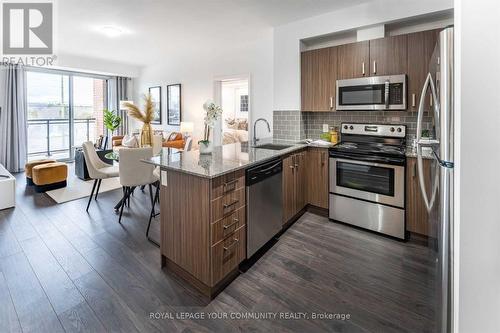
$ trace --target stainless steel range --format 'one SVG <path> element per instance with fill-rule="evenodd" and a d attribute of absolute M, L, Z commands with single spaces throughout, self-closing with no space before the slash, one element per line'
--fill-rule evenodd
<path fill-rule="evenodd" d="M 402 239 L 405 239 L 405 145 L 406 127 L 402 125 L 361 124 L 343 123 L 341 129 L 341 142 L 329 150 L 330 159 L 329 170 L 329 217 L 334 220 L 354 225 Z"/>

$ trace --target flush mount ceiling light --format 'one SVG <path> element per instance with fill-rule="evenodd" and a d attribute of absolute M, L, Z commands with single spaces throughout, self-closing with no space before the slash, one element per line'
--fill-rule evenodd
<path fill-rule="evenodd" d="M 102 33 L 108 37 L 112 38 L 117 37 L 123 33 L 123 30 L 120 28 L 115 26 L 111 26 L 107 25 L 109 26 L 104 26 L 100 28 L 101 33 Z"/>

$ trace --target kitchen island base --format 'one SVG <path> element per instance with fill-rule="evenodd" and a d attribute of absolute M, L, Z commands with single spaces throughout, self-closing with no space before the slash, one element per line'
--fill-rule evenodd
<path fill-rule="evenodd" d="M 183 279 L 211 299 L 238 274 L 238 266 L 246 257 L 246 215 L 245 175 L 244 170 L 233 171 L 215 178 L 207 178 L 185 173 L 170 170 L 162 172 L 162 183 L 160 195 L 161 209 L 161 239 L 160 246 L 162 258 L 162 265 Z"/>

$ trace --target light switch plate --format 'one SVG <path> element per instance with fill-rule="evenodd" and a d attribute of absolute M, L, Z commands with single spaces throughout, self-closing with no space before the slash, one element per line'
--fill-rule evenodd
<path fill-rule="evenodd" d="M 327 124 L 323 124 L 323 132 L 326 133 L 329 131 L 329 125 Z"/>
<path fill-rule="evenodd" d="M 162 186 L 168 186 L 167 179 L 168 179 L 167 175 L 167 171 L 163 170 L 161 172 L 161 182 Z"/>

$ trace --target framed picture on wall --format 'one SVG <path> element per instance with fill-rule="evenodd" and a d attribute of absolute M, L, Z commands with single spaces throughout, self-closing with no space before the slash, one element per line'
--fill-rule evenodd
<path fill-rule="evenodd" d="M 175 125 L 179 126 L 181 122 L 181 84 L 167 85 L 167 121 L 168 125 Z"/>
<path fill-rule="evenodd" d="M 149 87 L 149 94 L 151 95 L 154 106 L 154 118 L 152 122 L 154 124 L 161 124 L 162 122 L 162 113 L 161 92 L 161 86 L 157 86 L 153 87 Z"/>

